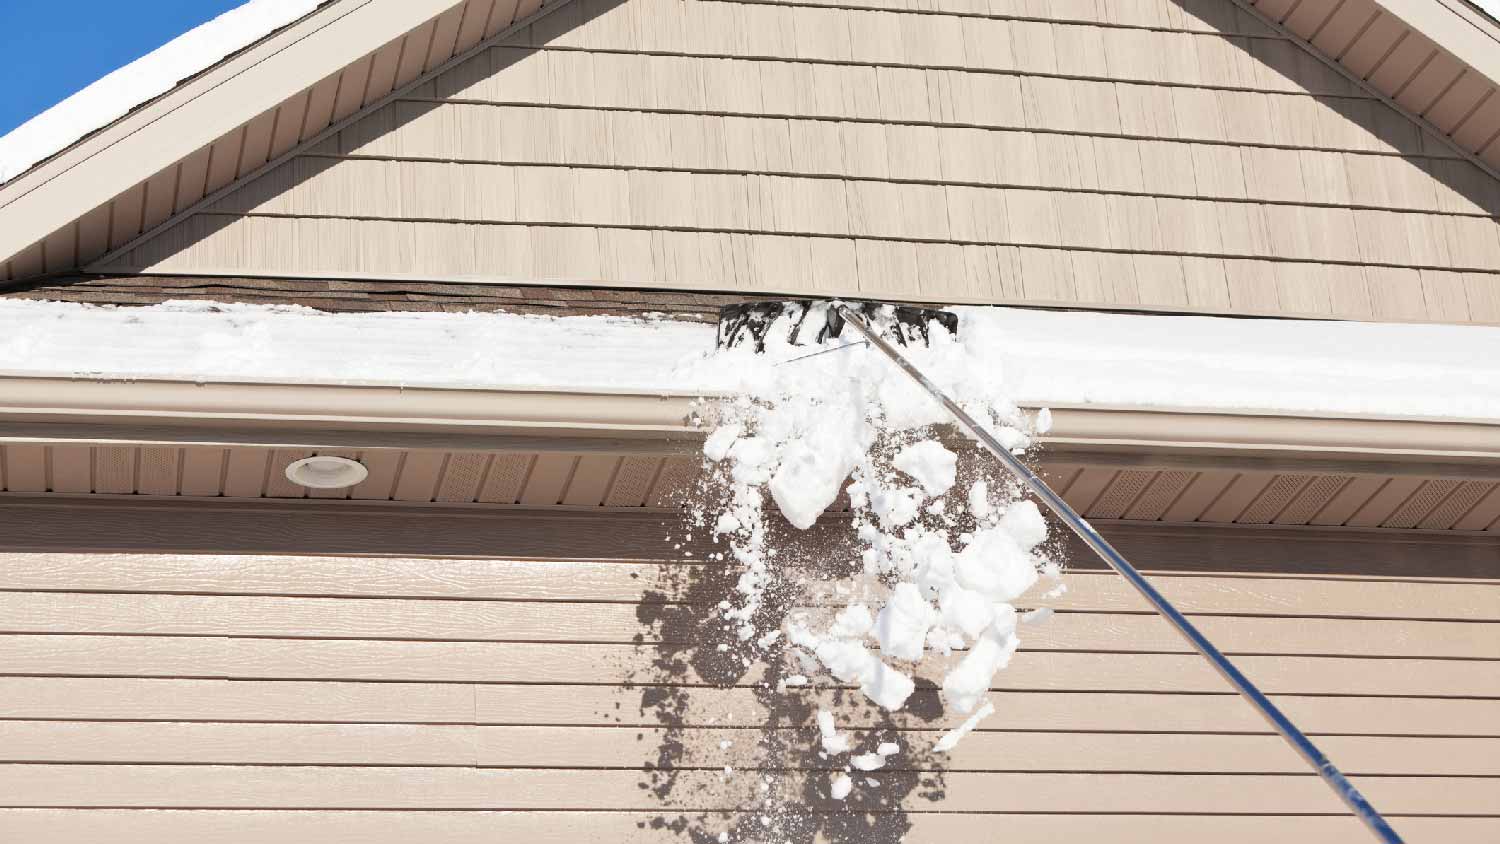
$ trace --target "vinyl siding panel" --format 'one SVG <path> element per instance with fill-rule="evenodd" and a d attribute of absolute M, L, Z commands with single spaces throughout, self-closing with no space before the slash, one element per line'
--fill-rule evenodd
<path fill-rule="evenodd" d="M 470 842 L 508 833 L 548 842 L 606 833 L 622 841 L 676 841 L 672 828 L 760 832 L 753 805 L 764 777 L 799 805 L 787 822 L 817 824 L 833 806 L 820 789 L 834 763 L 818 757 L 812 714 L 848 692 L 822 685 L 769 696 L 753 684 L 788 669 L 773 660 L 722 677 L 699 652 L 712 648 L 696 621 L 733 585 L 720 564 L 694 561 L 51 553 L 0 554 L 4 671 L 0 673 L 0 831 L 17 840 L 72 840 L 102 833 L 126 842 L 204 834 L 223 841 L 258 842 L 327 829 L 333 840 Z M 910 837 L 1004 829 L 1022 843 L 1107 830 L 1119 840 L 1256 840 L 1269 833 L 1355 843 L 1364 833 L 1292 753 L 1112 573 L 1076 571 L 1065 595 L 1021 601 L 1061 611 L 1030 632 L 1014 664 L 997 677 L 998 712 L 952 754 L 936 760 L 923 749 L 946 725 L 931 718 L 935 692 L 921 689 L 903 712 L 850 711 L 845 726 L 871 741 L 896 739 L 906 749 L 853 804 Z M 1320 742 L 1411 840 L 1482 841 L 1497 829 L 1492 804 L 1499 689 L 1485 670 L 1496 647 L 1494 581 L 1203 573 L 1158 574 L 1156 581 Z M 1159 478 L 1113 473 L 1141 495 L 1105 488 L 1095 507 L 1143 500 Z M 884 835 L 828 829 L 828 840 L 889 840 Z M 928 786 L 939 782 L 945 796 L 934 804 Z M 1294 483 L 1272 483 L 1294 501 Z"/>
<path fill-rule="evenodd" d="M 0 815 L 5 830 L 30 841 L 104 838 L 133 844 L 158 841 L 177 834 L 229 844 L 294 839 L 363 844 L 420 840 L 452 844 L 476 844 L 503 839 L 561 843 L 596 838 L 633 844 L 663 840 L 650 824 L 660 817 L 649 813 L 605 812 L 457 812 L 437 817 L 425 812 L 364 811 L 312 812 L 240 811 L 97 811 L 15 810 Z M 1001 823 L 1016 841 L 1046 840 L 1048 836 L 1102 835 L 1119 842 L 1152 842 L 1170 838 L 1201 840 L 1208 838 L 1232 844 L 1305 836 L 1319 841 L 1356 844 L 1369 837 L 1362 829 L 1348 830 L 1345 818 L 1265 818 L 1166 816 L 1058 816 L 992 815 L 981 818 L 958 815 L 931 814 L 914 817 L 910 832 L 913 837 L 936 840 L 985 834 Z M 1456 844 L 1484 844 L 1493 838 L 1495 827 L 1489 820 L 1410 818 L 1400 826 L 1403 834 L 1419 834 Z M 726 825 L 759 823 L 754 814 L 733 817 Z"/>
<path fill-rule="evenodd" d="M 1421 129 L 1225 0 L 1193 6 L 1144 1 L 1134 12 L 1027 9 L 813 7 L 774 3 L 578 0 L 350 126 L 319 154 L 305 154 L 235 191 L 188 223 L 194 232 L 142 243 L 125 263 L 160 272 L 386 275 L 850 295 L 945 301 L 1054 304 L 1293 316 L 1477 322 L 1494 319 L 1432 292 L 1439 273 L 1500 284 L 1500 185 L 1425 139 Z M 969 249 L 1020 249 L 1030 259 L 1001 275 L 958 258 Z M 1363 267 L 1380 279 L 1374 305 L 1350 290 L 1350 269 Z M 740 243 L 748 260 L 719 261 L 719 243 Z M 827 256 L 855 256 L 847 266 L 824 267 Z M 645 232 L 657 246 L 631 249 Z"/>

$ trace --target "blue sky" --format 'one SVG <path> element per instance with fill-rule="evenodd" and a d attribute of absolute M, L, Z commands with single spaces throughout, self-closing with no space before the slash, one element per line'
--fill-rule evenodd
<path fill-rule="evenodd" d="M 242 0 L 146 0 L 137 3 L 118 0 L 0 0 L 0 77 L 6 81 L 0 91 L 0 136 L 113 70 L 157 48 L 173 38 L 241 4 Z"/>

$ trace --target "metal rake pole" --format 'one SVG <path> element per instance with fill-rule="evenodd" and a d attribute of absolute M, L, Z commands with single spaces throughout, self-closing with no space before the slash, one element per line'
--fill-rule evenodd
<path fill-rule="evenodd" d="M 1299 729 L 1189 621 L 1140 572 L 1102 537 L 1085 519 L 910 362 L 851 310 L 837 305 L 840 315 L 947 409 L 973 435 L 1114 570 L 1139 592 L 1236 691 L 1245 698 L 1316 772 L 1380 841 L 1390 844 L 1403 844 L 1403 840 L 1355 787 L 1304 733 Z"/>

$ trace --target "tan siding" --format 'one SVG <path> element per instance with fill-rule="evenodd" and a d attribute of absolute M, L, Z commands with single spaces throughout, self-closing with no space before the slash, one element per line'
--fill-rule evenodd
<path fill-rule="evenodd" d="M 727 779 L 719 771 L 684 771 L 674 774 L 676 788 L 663 800 L 642 787 L 639 772 L 606 770 L 511 770 L 484 768 L 357 767 L 287 767 L 274 769 L 228 766 L 35 765 L 0 766 L 0 779 L 8 802 L 38 807 L 58 805 L 58 797 L 84 793 L 105 806 L 160 807 L 168 794 L 171 807 L 269 807 L 294 809 L 389 808 L 437 810 L 490 809 L 532 810 L 536 809 L 692 812 L 733 810 L 757 799 L 759 778 Z M 1194 776 L 1192 793 L 1185 790 L 1180 776 L 1140 774 L 1058 774 L 950 772 L 943 776 L 945 811 L 1037 811 L 1062 813 L 1082 811 L 1173 813 L 1209 802 L 1232 814 L 1280 811 L 1302 814 L 1332 814 L 1343 806 L 1323 784 L 1313 777 Z M 1451 814 L 1473 809 L 1492 795 L 1484 779 L 1397 777 L 1358 778 L 1360 791 L 1395 814 Z M 808 810 L 834 811 L 846 805 L 822 795 L 812 780 L 826 781 L 828 773 L 783 774 L 782 787 L 794 794 L 814 794 L 803 803 Z M 919 808 L 928 801 L 915 795 L 897 806 Z"/>
<path fill-rule="evenodd" d="M 3 593 L 0 602 L 9 632 L 201 636 L 320 637 L 346 639 L 403 639 L 467 641 L 646 642 L 681 643 L 694 640 L 641 631 L 635 605 L 618 604 L 576 604 L 561 613 L 550 605 L 464 602 L 456 606 L 440 601 L 181 596 L 173 595 L 89 595 L 74 593 Z M 1206 618 L 1197 623 L 1226 653 L 1326 654 L 1343 642 L 1359 642 L 1358 654 L 1368 656 L 1485 659 L 1500 651 L 1500 629 L 1466 622 L 1303 619 L 1293 628 L 1280 619 Z M 1067 614 L 1028 633 L 1024 650 L 1109 650 L 1150 653 L 1191 653 L 1191 649 L 1164 622 L 1152 615 Z"/>
<path fill-rule="evenodd" d="M 547 768 L 647 767 L 671 737 L 663 727 L 628 730 L 609 727 L 543 726 L 132 723 L 0 721 L 0 761 L 186 764 L 408 765 L 450 767 L 478 765 Z M 1000 733 L 992 730 L 967 739 L 950 757 L 949 771 L 1072 769 L 1084 764 L 1102 771 L 1159 771 L 1200 770 L 1207 773 L 1300 773 L 1300 762 L 1276 736 L 1200 735 L 1186 742 L 1177 736 L 1133 734 Z M 1500 773 L 1500 739 L 1372 736 L 1324 738 L 1324 746 L 1352 773 L 1399 770 L 1411 774 L 1490 776 Z M 753 769 L 759 762 L 755 744 L 744 741 L 745 730 L 707 728 L 693 732 L 680 763 L 684 766 Z M 817 730 L 784 728 L 771 731 L 771 740 L 816 744 Z M 913 729 L 902 736 L 913 744 L 936 741 L 939 731 Z M 838 768 L 840 762 L 818 759 L 819 769 Z"/>
<path fill-rule="evenodd" d="M 144 245 L 129 259 L 134 266 L 182 272 L 373 273 L 727 289 L 757 289 L 988 302 L 1024 301 L 1197 311 L 1464 322 L 1493 320 L 1447 295 L 1429 296 L 1438 270 L 1490 279 L 1500 258 L 1499 189 L 1469 164 L 1444 160 L 1420 129 L 1224 0 L 1183 7 L 1152 1 L 1119 16 L 1026 10 L 816 8 L 769 3 L 577 2 L 341 132 L 342 157 L 298 159 L 220 202 L 212 235 L 187 248 Z M 927 243 L 1023 248 L 1022 284 L 1012 280 Z M 752 260 L 721 262 L 710 243 L 743 241 Z M 1376 272 L 1370 299 L 1350 287 L 1350 264 Z M 626 246 L 640 230 L 656 233 L 651 254 Z M 826 256 L 853 254 L 848 270 L 825 269 Z M 298 222 L 313 226 L 306 249 L 296 250 Z"/>
<path fill-rule="evenodd" d="M 576 726 L 661 727 L 660 714 L 640 708 L 640 690 L 607 685 L 539 685 L 527 686 L 311 681 L 237 681 L 202 679 L 0 678 L 5 718 L 26 721 L 64 719 L 93 724 L 124 720 L 146 723 L 365 724 L 512 725 L 532 720 Z M 978 735 L 993 731 L 1012 736 L 1032 732 L 1129 734 L 1156 731 L 1183 734 L 1186 740 L 1203 735 L 1264 734 L 1264 723 L 1234 695 L 1091 694 L 1083 707 L 1074 693 L 1012 692 L 1006 698 L 1016 706 L 998 711 Z M 1353 737 L 1403 735 L 1433 739 L 1464 733 L 1465 737 L 1494 738 L 1486 729 L 1497 715 L 1497 703 L 1449 698 L 1338 697 L 1277 696 L 1277 703 L 1311 735 Z M 784 726 L 800 723 L 794 711 L 801 705 L 836 706 L 839 691 L 809 690 L 788 697 L 786 707 L 768 708 L 750 689 L 688 688 L 680 691 L 682 727 L 711 728 L 727 710 L 738 713 L 744 723 Z M 853 710 L 845 719 L 849 728 L 923 729 L 931 723 L 906 711 L 885 715 Z M 913 702 L 928 705 L 937 701 L 930 692 L 918 692 Z M 551 718 L 532 718 L 527 712 L 549 713 Z"/>
<path fill-rule="evenodd" d="M 661 823 L 719 830 L 755 801 L 762 770 L 804 810 L 833 809 L 820 785 L 834 764 L 810 751 L 773 759 L 760 746 L 814 747 L 811 713 L 848 693 L 820 685 L 776 697 L 752 685 L 775 667 L 755 664 L 733 681 L 707 681 L 698 651 L 712 646 L 695 620 L 733 586 L 718 564 L 633 561 L 10 553 L 0 556 L 0 614 L 10 620 L 0 642 L 1 831 L 20 840 L 90 838 L 107 815 L 112 840 L 143 841 L 190 834 L 248 843 L 316 832 L 326 820 L 331 839 L 476 841 L 504 832 L 539 841 L 575 840 L 582 834 L 641 842 L 677 840 Z M 1249 842 L 1267 834 L 1355 843 L 1364 833 L 1298 759 L 1110 573 L 1077 572 L 1064 596 L 1021 602 L 1064 610 L 1032 631 L 1015 663 L 997 678 L 998 712 L 941 764 L 922 750 L 946 725 L 923 714 L 936 703 L 934 690 L 919 690 L 911 706 L 890 716 L 855 708 L 844 722 L 862 741 L 897 740 L 906 748 L 853 805 L 879 814 L 911 809 L 909 837 L 1006 828 L 1009 841 L 1052 841 L 1085 812 L 1090 834 L 1141 842 L 1178 836 Z M 1199 574 L 1158 575 L 1158 583 L 1272 693 L 1413 840 L 1479 841 L 1496 830 L 1492 802 L 1500 692 L 1490 666 L 1496 582 Z M 940 777 L 944 797 L 936 804 L 918 784 Z M 675 766 L 669 787 L 651 777 L 666 758 Z"/>
<path fill-rule="evenodd" d="M 316 840 L 333 844 L 382 844 L 415 840 L 444 844 L 485 844 L 499 839 L 553 844 L 597 839 L 630 844 L 678 839 L 653 827 L 662 817 L 651 813 L 589 812 L 458 812 L 435 815 L 429 812 L 187 811 L 130 811 L 0 810 L 0 829 L 22 840 L 92 840 L 106 837 L 127 844 L 145 844 L 178 835 L 225 844 L 293 840 Z M 1165 839 L 1212 840 L 1226 844 L 1250 844 L 1267 840 L 1315 840 L 1332 844 L 1359 844 L 1369 839 L 1368 832 L 1342 817 L 1271 818 L 1101 815 L 1075 817 L 995 814 L 980 818 L 958 815 L 929 814 L 914 817 L 909 837 L 918 840 L 948 840 L 986 834 L 1003 825 L 1009 841 L 1023 842 L 1100 837 L 1123 844 L 1144 844 Z M 1500 827 L 1490 819 L 1407 818 L 1399 825 L 1404 834 L 1456 844 L 1489 844 Z M 758 824 L 756 815 L 725 815 L 722 827 Z"/>
<path fill-rule="evenodd" d="M 708 576 L 705 563 L 647 563 L 457 559 L 272 556 L 114 555 L 11 552 L 1 557 L 7 572 L 7 587 L 27 591 L 89 591 L 141 593 L 210 593 L 226 565 L 234 566 L 236 593 L 320 597 L 504 598 L 538 600 L 556 596 L 557 583 L 568 583 L 568 596 L 579 601 L 619 602 L 682 601 L 691 580 Z M 1266 616 L 1322 615 L 1366 619 L 1415 618 L 1462 621 L 1498 621 L 1500 609 L 1487 591 L 1452 582 L 1354 581 L 1286 577 L 1156 574 L 1153 581 L 1187 613 L 1224 614 L 1234 611 Z M 1134 612 L 1147 609 L 1138 596 L 1112 575 L 1078 570 L 1069 575 L 1069 592 L 1057 598 L 1029 597 L 1020 605 L 1053 607 L 1085 612 Z"/>
<path fill-rule="evenodd" d="M 185 637 L 17 634 L 0 638 L 0 652 L 10 673 L 35 676 L 172 677 L 200 678 L 439 682 L 491 682 L 568 684 L 595 683 L 623 684 L 652 671 L 675 645 L 565 644 L 433 641 L 225 639 Z M 1500 698 L 1500 678 L 1451 659 L 1383 658 L 1374 668 L 1361 658 L 1251 655 L 1236 658 L 1242 669 L 1269 694 L 1421 695 L 1438 689 L 1455 696 Z M 1021 661 L 997 677 L 995 690 L 1192 693 L 1219 693 L 1224 688 L 1222 679 L 1195 654 L 1127 654 L 1057 652 Z M 672 675 L 671 682 L 698 685 L 714 682 L 711 665 L 692 666 Z M 772 666 L 753 666 L 735 682 L 751 688 L 773 676 Z M 941 669 L 925 666 L 916 673 L 923 681 L 941 681 Z"/>

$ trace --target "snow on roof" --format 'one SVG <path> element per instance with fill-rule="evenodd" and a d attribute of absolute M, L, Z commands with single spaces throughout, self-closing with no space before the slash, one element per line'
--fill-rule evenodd
<path fill-rule="evenodd" d="M 260 306 L 178 302 L 148 307 L 121 308 L 8 299 L 0 303 L 0 374 L 345 384 L 357 383 L 454 388 L 539 388 L 603 392 L 721 393 L 734 387 L 732 367 L 702 361 L 715 343 L 715 326 L 701 323 L 609 317 L 542 317 L 486 313 L 406 313 L 330 314 L 296 306 Z M 1500 422 L 1500 327 L 1136 315 L 959 307 L 961 341 L 986 361 L 1016 399 L 1029 406 L 1079 406 Z M 816 366 L 816 357 L 789 367 Z"/>
<path fill-rule="evenodd" d="M 4 183 L 144 103 L 172 89 L 175 85 L 314 10 L 322 0 L 247 0 L 249 1 L 183 34 L 150 53 L 114 71 L 0 137 L 0 183 Z"/>

